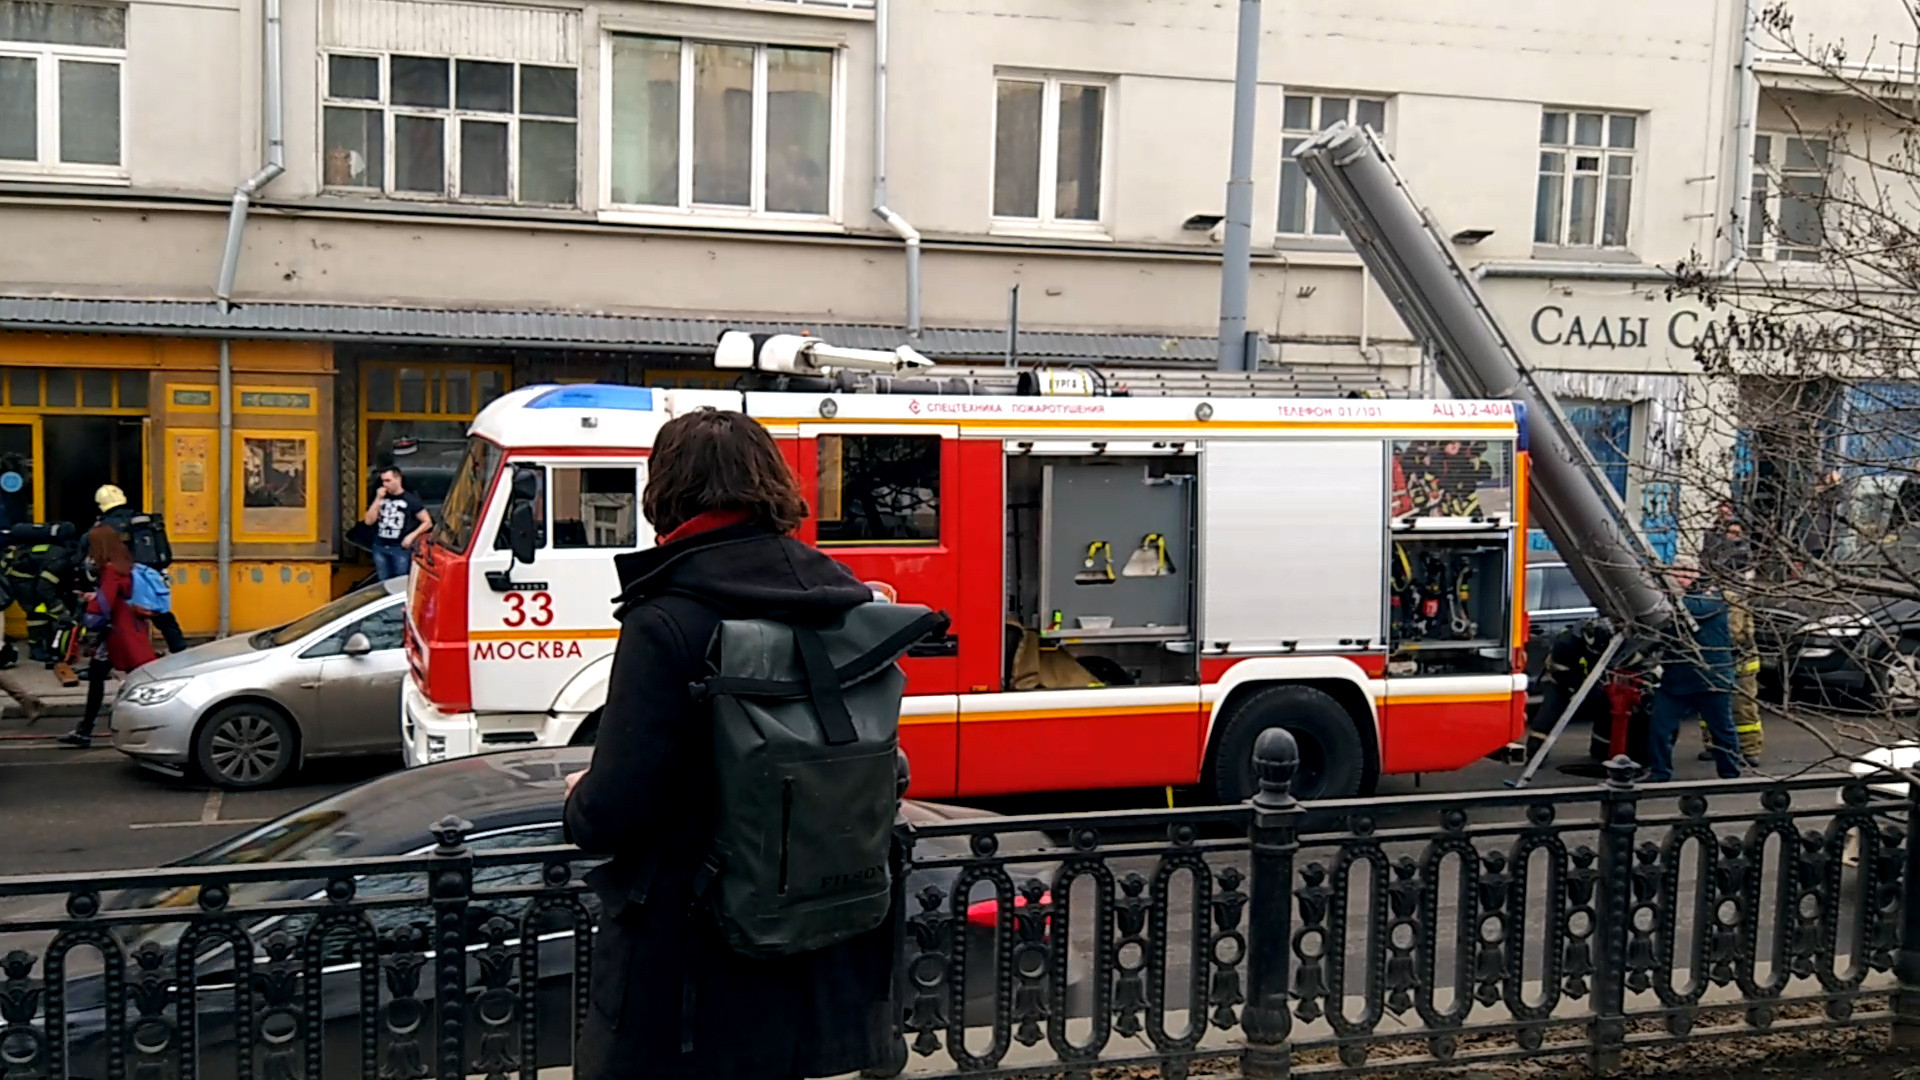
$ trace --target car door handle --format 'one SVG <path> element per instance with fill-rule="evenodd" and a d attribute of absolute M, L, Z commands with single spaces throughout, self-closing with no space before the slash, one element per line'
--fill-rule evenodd
<path fill-rule="evenodd" d="M 322 684 L 320 680 L 299 683 L 299 687 L 303 689 L 311 689 L 320 688 Z"/>

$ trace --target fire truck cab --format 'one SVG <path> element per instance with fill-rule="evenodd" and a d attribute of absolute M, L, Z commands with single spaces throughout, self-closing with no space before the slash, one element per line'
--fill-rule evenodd
<path fill-rule="evenodd" d="M 1250 794 L 1252 741 L 1271 725 L 1292 730 L 1303 753 L 1297 794 L 1327 798 L 1366 792 L 1382 774 L 1456 770 L 1522 739 L 1525 713 L 1523 566 L 1527 460 L 1523 411 L 1506 401 L 1103 396 L 1077 378 L 1077 394 L 954 394 L 926 381 L 866 389 L 703 391 L 615 386 L 533 386 L 511 392 L 482 411 L 436 527 L 412 567 L 402 725 L 409 765 L 516 746 L 590 742 L 598 723 L 616 638 L 614 554 L 654 542 L 640 508 L 653 434 L 670 418 L 700 408 L 742 410 L 768 428 L 786 456 L 813 511 L 798 536 L 842 561 L 884 598 L 947 610 L 954 620 L 946 640 L 921 643 L 903 663 L 910 679 L 901 732 L 920 798 L 1146 786 L 1197 786 L 1224 801 Z"/>

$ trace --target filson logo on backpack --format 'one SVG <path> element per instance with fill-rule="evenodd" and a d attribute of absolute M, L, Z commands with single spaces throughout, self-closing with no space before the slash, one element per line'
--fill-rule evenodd
<path fill-rule="evenodd" d="M 892 905 L 893 834 L 905 781 L 898 748 L 898 720 L 906 679 L 896 663 L 916 641 L 946 634 L 948 617 L 914 605 L 872 602 L 851 609 L 833 626 L 797 627 L 766 620 L 721 621 L 707 652 L 713 674 L 698 686 L 710 705 L 719 812 L 703 899 L 733 950 L 749 956 L 781 956 L 816 951 L 883 926 Z"/>
<path fill-rule="evenodd" d="M 857 872 L 825 875 L 821 878 L 819 888 L 824 891 L 866 884 L 879 880 L 886 880 L 889 870 L 885 863 L 880 863 Z"/>

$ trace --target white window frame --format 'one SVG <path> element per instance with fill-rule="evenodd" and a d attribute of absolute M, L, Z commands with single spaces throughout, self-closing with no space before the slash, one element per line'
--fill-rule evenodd
<path fill-rule="evenodd" d="M 326 48 L 320 54 L 317 122 L 320 181 L 322 192 L 424 202 L 565 209 L 578 209 L 582 204 L 582 138 L 581 65 L 514 61 L 489 57 L 405 51 L 383 52 L 349 48 Z M 457 68 L 461 61 L 508 65 L 512 68 L 516 108 L 519 104 L 522 67 L 570 68 L 575 73 L 575 114 L 571 118 L 457 108 Z M 522 200 L 519 196 L 521 120 L 573 124 L 575 131 L 573 200 L 566 204 Z M 325 118 L 328 108 L 380 112 L 384 167 L 380 187 L 325 184 L 327 152 Z M 465 118 L 508 125 L 508 196 L 470 195 L 460 192 L 460 122 Z M 397 166 L 395 117 L 408 116 L 441 120 L 443 128 L 444 193 L 398 191 L 394 185 Z M 447 62 L 449 105 L 443 108 L 391 104 L 390 68 L 393 55 L 420 57 Z M 379 100 L 333 97 L 329 59 L 336 56 L 377 60 L 379 67 Z"/>
<path fill-rule="evenodd" d="M 1787 177 L 1821 176 L 1822 198 L 1826 197 L 1835 174 L 1833 138 L 1826 136 L 1811 136 L 1792 132 L 1763 130 L 1755 133 L 1753 178 L 1743 212 L 1748 256 L 1756 260 L 1784 263 L 1805 263 L 1818 261 L 1819 250 L 1785 242 L 1779 232 L 1780 210 L 1784 196 L 1782 181 Z M 1824 173 L 1813 169 L 1786 169 L 1786 147 L 1789 140 L 1819 145 L 1827 163 Z M 1762 139 L 1769 140 L 1766 161 L 1760 159 L 1758 142 Z M 1754 213 L 1756 197 L 1763 205 L 1764 215 Z M 1755 229 L 1763 230 L 1756 240 Z"/>
<path fill-rule="evenodd" d="M 1643 113 L 1617 109 L 1610 110 L 1564 106 L 1544 106 L 1539 113 L 1543 127 L 1546 114 L 1561 113 L 1567 115 L 1567 142 L 1547 144 L 1542 131 L 1538 140 L 1534 172 L 1536 184 L 1535 224 L 1538 218 L 1538 181 L 1544 174 L 1537 156 L 1546 153 L 1562 153 L 1564 165 L 1559 174 L 1559 213 L 1552 238 L 1544 240 L 1534 235 L 1534 244 L 1538 247 L 1583 251 L 1602 250 L 1618 251 L 1631 250 L 1642 203 L 1640 157 L 1646 141 L 1647 116 Z M 1578 173 L 1574 167 L 1576 156 L 1597 155 L 1600 159 L 1598 172 L 1593 174 L 1599 183 L 1592 243 L 1574 243 L 1569 240 L 1574 205 L 1573 182 Z M 1631 161 L 1628 178 L 1629 208 L 1623 236 L 1619 243 L 1605 243 L 1606 217 L 1611 162 L 1621 157 Z M 1579 115 L 1598 115 L 1601 119 L 1600 146 L 1591 146 L 1575 143 Z M 1634 121 L 1634 146 L 1628 150 L 1608 147 L 1613 121 L 1619 117 Z"/>
<path fill-rule="evenodd" d="M 1346 98 L 1350 102 L 1349 113 L 1355 113 L 1357 104 L 1365 102 L 1379 105 L 1386 130 L 1374 132 L 1391 149 L 1391 134 L 1396 127 L 1391 118 L 1392 97 L 1388 95 L 1355 91 L 1319 90 L 1300 88 L 1288 88 L 1282 93 L 1281 129 L 1282 165 L 1276 190 L 1280 196 L 1276 201 L 1275 236 L 1287 241 L 1345 241 L 1345 234 L 1337 226 L 1332 233 L 1313 232 L 1319 193 L 1317 187 L 1302 177 L 1306 192 L 1303 217 L 1307 227 L 1305 232 L 1289 232 L 1281 229 L 1278 199 L 1284 199 L 1285 143 L 1294 138 L 1308 139 L 1318 134 L 1324 127 L 1310 130 L 1286 127 L 1285 104 L 1287 98 L 1307 98 L 1311 103 L 1311 115 L 1317 123 L 1324 98 Z"/>
<path fill-rule="evenodd" d="M 1086 237 L 1108 238 L 1112 203 L 1113 139 L 1115 124 L 1115 80 L 1110 77 L 1008 69 L 995 71 L 989 90 L 988 109 L 995 122 L 990 125 L 987 179 L 987 203 L 993 232 L 1007 234 L 1070 234 Z M 1038 216 L 1029 218 L 994 215 L 998 150 L 998 87 L 1003 82 L 1042 83 L 1041 128 Z M 1100 87 L 1103 101 L 1101 140 L 1099 212 L 1096 221 L 1057 218 L 1055 200 L 1057 194 L 1060 92 L 1063 86 Z"/>
<path fill-rule="evenodd" d="M 125 184 L 128 179 L 128 103 L 126 69 L 127 50 L 108 48 L 0 40 L 0 57 L 36 60 L 36 161 L 0 160 L 0 176 Z M 60 116 L 59 83 L 59 62 L 64 59 L 113 64 L 118 70 L 119 109 L 118 154 L 118 165 L 70 164 L 59 160 Z"/>
<path fill-rule="evenodd" d="M 842 189 L 845 176 L 847 49 L 842 45 L 813 40 L 787 40 L 766 36 L 738 37 L 621 27 L 601 34 L 599 196 L 600 220 L 613 223 L 665 223 L 843 232 L 844 204 Z M 614 116 L 612 51 L 614 38 L 621 36 L 672 40 L 680 43 L 678 205 L 614 202 L 612 181 Z M 810 49 L 830 54 L 829 104 L 828 205 L 824 214 L 769 211 L 765 209 L 767 146 L 767 50 L 776 48 Z M 752 164 L 750 204 L 746 207 L 696 202 L 692 198 L 694 155 L 691 150 L 694 104 L 694 48 L 701 44 L 751 47 L 755 49 Z"/>

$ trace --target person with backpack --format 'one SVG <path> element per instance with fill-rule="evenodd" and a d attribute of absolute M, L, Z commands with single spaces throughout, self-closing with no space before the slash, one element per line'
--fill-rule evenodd
<path fill-rule="evenodd" d="M 105 683 L 114 668 L 127 673 L 155 659 L 148 626 L 132 606 L 134 563 L 131 555 L 115 528 L 102 524 L 87 533 L 88 561 L 99 577 L 94 591 L 82 597 L 82 653 L 88 660 L 86 709 L 80 722 L 72 732 L 60 738 L 61 745 L 83 749 L 91 746 L 93 730 L 104 702 Z"/>
<path fill-rule="evenodd" d="M 915 606 L 874 603 L 874 591 L 836 561 L 790 536 L 808 512 L 791 471 L 764 429 L 743 414 L 702 409 L 667 422 L 655 439 L 642 506 L 659 539 L 655 548 L 618 556 L 620 635 L 589 769 L 567 777 L 566 828 L 569 839 L 587 852 L 612 856 L 588 878 L 604 905 L 591 965 L 590 1007 L 575 1050 L 578 1079 L 797 1080 L 879 1067 L 894 1055 L 896 1009 L 891 1005 L 899 868 L 891 832 L 899 805 L 897 723 L 904 681 L 895 662 L 920 635 L 944 632 L 945 617 Z"/>
<path fill-rule="evenodd" d="M 118 533 L 134 560 L 136 595 L 133 602 L 162 634 L 170 655 L 187 649 L 185 637 L 170 607 L 170 589 L 164 572 L 171 564 L 172 554 L 163 523 L 154 515 L 135 513 L 122 489 L 112 483 L 97 488 L 95 500 L 101 512 L 97 524 L 109 525 Z"/>

